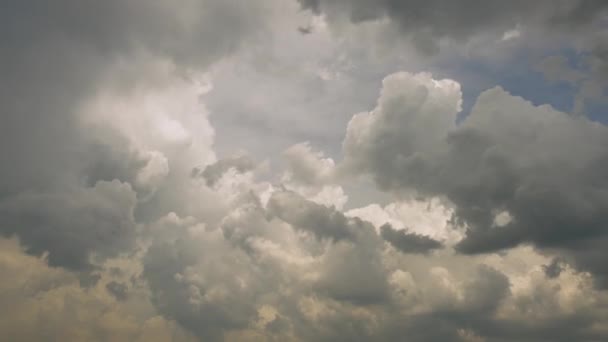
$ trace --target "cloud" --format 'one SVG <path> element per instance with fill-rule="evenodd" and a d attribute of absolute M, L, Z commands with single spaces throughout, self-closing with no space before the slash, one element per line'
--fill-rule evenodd
<path fill-rule="evenodd" d="M 177 6 L 171 1 L 59 1 L 52 4 L 10 1 L 0 16 L 0 68 L 5 86 L 0 86 L 0 156 L 7 161 L 0 170 L 0 273 L 6 276 L 0 282 L 0 339 L 16 340 L 217 341 L 392 341 L 407 338 L 412 341 L 590 341 L 607 339 L 606 292 L 595 284 L 605 284 L 605 179 L 607 134 L 605 126 L 518 99 L 497 86 L 481 94 L 470 115 L 456 122 L 464 98 L 458 81 L 434 78 L 430 73 L 395 73 L 385 78 L 375 109 L 355 115 L 348 125 L 340 157 L 339 139 L 347 115 L 373 104 L 376 75 L 403 65 L 393 59 L 368 61 L 369 46 L 353 40 L 362 31 L 344 32 L 342 26 L 388 25 L 371 36 L 392 43 L 396 31 L 429 52 L 444 40 L 459 44 L 485 34 L 514 41 L 526 40 L 532 29 L 585 32 L 603 12 L 603 2 L 469 4 L 469 9 L 452 4 L 376 1 L 299 1 L 321 17 L 299 10 L 297 1 L 189 0 Z M 566 61 L 557 58 L 544 65 L 560 79 L 579 80 L 577 73 L 562 72 Z M 223 154 L 231 148 L 252 148 L 261 164 L 242 154 Z M 344 211 L 348 198 L 358 189 L 362 207 Z M 589 61 L 593 71 L 604 72 L 600 48 Z M 376 204 L 377 192 L 369 178 L 387 195 Z"/>
<path fill-rule="evenodd" d="M 450 204 L 439 198 L 434 198 L 427 200 L 419 198 L 415 199 L 403 198 L 396 202 L 390 203 L 383 207 L 376 204 L 369 205 L 365 207 L 352 209 L 344 213 L 348 216 L 355 216 L 372 223 L 378 229 L 385 224 L 389 224 L 395 229 L 402 227 L 407 226 L 407 231 L 416 234 L 429 237 L 442 243 L 448 246 L 452 246 L 458 242 L 463 238 L 463 227 L 456 224 L 452 221 L 453 209 Z"/>
<path fill-rule="evenodd" d="M 2 234 L 17 234 L 33 254 L 48 252 L 51 265 L 82 269 L 89 267 L 89 256 L 95 253 L 111 254 L 132 244 L 135 237 L 133 217 L 154 212 L 157 198 L 150 199 L 155 192 L 167 192 L 164 185 L 176 186 L 175 176 L 183 167 L 192 168 L 192 160 L 185 166 L 176 161 L 176 143 L 198 155 L 197 162 L 207 163 L 216 157 L 209 151 L 213 133 L 199 107 L 199 91 L 190 79 L 192 68 L 204 68 L 214 61 L 235 51 L 247 37 L 254 37 L 264 25 L 266 16 L 270 14 L 263 3 L 194 0 L 178 6 L 166 1 L 152 3 L 137 1 L 127 4 L 121 1 L 85 2 L 66 0 L 51 4 L 10 1 L 0 18 L 1 54 L 0 69 L 6 85 L 0 92 L 0 101 L 3 105 L 0 129 L 0 157 L 9 161 L 0 172 L 0 196 L 3 211 Z M 147 205 L 136 205 L 132 190 L 136 192 L 138 201 L 149 200 Z M 112 183 L 115 179 L 125 183 L 119 186 Z M 228 24 L 227 17 L 240 19 Z"/>
<path fill-rule="evenodd" d="M 354 231 L 358 223 L 356 219 L 352 219 L 345 217 L 342 213 L 318 204 L 308 201 L 299 195 L 290 191 L 274 192 L 268 203 L 269 213 L 276 216 L 298 228 L 312 233 L 319 238 L 325 238 L 337 241 L 345 239 L 350 240 L 354 239 L 356 232 Z"/>
<path fill-rule="evenodd" d="M 234 1 L 189 1 L 181 7 L 165 0 L 152 4 L 145 1 L 137 1 L 127 4 L 120 1 L 82 2 L 67 0 L 49 4 L 38 2 L 26 4 L 18 1 L 9 2 L 1 22 L 2 39 L 0 71 L 9 87 L 4 87 L 0 99 L 3 104 L 2 145 L 2 157 L 19 156 L 14 162 L 3 168 L 0 189 L 3 193 L 19 191 L 27 184 L 37 187 L 45 187 L 71 176 L 77 164 L 72 157 L 74 153 L 87 153 L 79 150 L 87 141 L 86 136 L 79 134 L 79 107 L 87 97 L 95 93 L 109 81 L 127 88 L 142 81 L 161 82 L 147 67 L 161 60 L 179 64 L 178 69 L 183 70 L 195 65 L 201 68 L 234 51 L 243 41 L 245 36 L 254 35 L 263 25 L 266 15 L 265 4 Z M 228 26 L 226 17 L 241 18 Z M 121 67 L 122 71 L 113 74 L 108 71 Z M 38 163 L 46 165 L 42 169 Z"/>
<path fill-rule="evenodd" d="M 136 203 L 135 194 L 129 185 L 116 181 L 108 182 L 100 181 L 93 188 L 79 189 L 64 193 L 24 193 L 12 198 L 0 202 L 1 221 L 0 226 L 2 234 L 6 236 L 18 235 L 29 253 L 40 255 L 47 253 L 50 266 L 61 266 L 74 270 L 90 270 L 93 258 L 108 258 L 129 250 L 135 244 L 136 226 L 133 216 L 133 211 Z"/>
<path fill-rule="evenodd" d="M 574 87 L 577 91 L 574 97 L 574 101 L 572 112 L 578 115 L 585 115 L 585 106 L 591 103 L 605 103 L 605 96 L 608 89 L 608 83 L 605 78 L 608 73 L 608 50 L 600 37 L 599 42 L 593 40 L 588 43 L 586 49 L 575 57 L 580 60 L 576 66 L 565 57 L 558 55 L 549 56 L 540 61 L 536 67 L 549 82 L 558 83 L 564 83 Z"/>
<path fill-rule="evenodd" d="M 229 247 L 228 242 L 223 239 L 220 231 L 209 234 L 202 233 L 198 236 L 185 232 L 175 233 L 168 236 L 171 240 L 158 241 L 151 246 L 144 257 L 144 268 L 143 275 L 151 288 L 151 300 L 162 314 L 175 320 L 188 330 L 201 338 L 215 340 L 220 339 L 224 331 L 243 329 L 248 326 L 250 318 L 255 317 L 255 294 L 264 283 L 256 271 L 250 272 L 246 270 L 247 264 L 238 261 L 246 256 L 243 252 Z M 173 229 L 181 229 L 173 225 Z"/>
<path fill-rule="evenodd" d="M 549 264 L 543 266 L 543 269 L 547 277 L 552 278 L 560 277 L 559 276 L 564 269 L 564 268 L 561 261 L 560 260 L 556 258 Z"/>
<path fill-rule="evenodd" d="M 521 27 L 532 30 L 539 30 L 548 32 L 555 31 L 580 30 L 593 25 L 602 19 L 602 15 L 606 13 L 607 7 L 602 1 L 566 1 L 556 4 L 546 1 L 500 1 L 489 4 L 479 0 L 469 0 L 456 3 L 447 3 L 443 1 L 406 1 L 384 0 L 379 1 L 351 0 L 332 1 L 322 0 L 298 0 L 302 7 L 318 14 L 326 15 L 329 21 L 337 24 L 346 20 L 356 24 L 387 19 L 409 38 L 419 50 L 425 53 L 437 53 L 440 40 L 445 39 L 463 43 L 478 35 L 494 35 L 499 38 L 511 30 Z"/>
<path fill-rule="evenodd" d="M 126 300 L 128 297 L 128 287 L 124 284 L 119 282 L 113 281 L 112 281 L 108 283 L 107 282 L 106 287 L 107 291 L 114 296 L 117 300 L 122 301 Z"/>
<path fill-rule="evenodd" d="M 286 200 L 280 208 L 292 215 L 276 214 L 271 199 L 266 210 L 257 196 L 249 196 L 247 201 L 236 202 L 219 227 L 208 225 L 194 217 L 181 217 L 173 212 L 146 226 L 142 236 L 144 249 L 122 260 L 107 260 L 99 270 L 100 280 L 90 289 L 123 310 L 140 310 L 141 306 L 132 301 L 149 300 L 152 318 L 156 312 L 164 317 L 133 322 L 132 318 L 112 320 L 123 324 L 118 327 L 105 322 L 103 333 L 118 339 L 155 334 L 151 332 L 137 332 L 138 323 L 145 327 L 153 323 L 170 328 L 174 322 L 200 339 L 240 340 L 254 337 L 269 340 L 359 340 L 389 340 L 407 333 L 415 342 L 438 338 L 457 338 L 466 329 L 466 335 L 497 339 L 507 336 L 516 340 L 561 339 L 565 340 L 601 336 L 586 327 L 592 322 L 598 322 L 597 309 L 601 307 L 601 294 L 590 286 L 590 280 L 567 267 L 555 278 L 547 280 L 542 267 L 551 260 L 529 249 L 515 249 L 488 257 L 459 255 L 442 248 L 432 254 L 402 253 L 386 245 L 371 224 L 306 200 L 293 193 L 277 190 L 277 195 Z M 114 316 L 106 310 L 104 316 L 98 316 L 90 301 L 90 291 L 71 304 L 78 310 L 85 310 L 94 321 L 102 323 Z M 324 222 L 345 226 L 339 232 L 349 231 L 351 238 L 336 240 L 320 231 L 328 228 Z M 74 275 L 60 268 L 49 268 L 45 270 L 70 277 L 74 292 L 83 291 Z M 46 297 L 57 292 L 45 285 L 40 289 Z M 44 264 L 41 260 L 19 252 L 22 258 Z M 528 326 L 531 317 L 548 325 Z M 172 336 L 180 341 L 187 338 L 183 331 Z M 3 329 L 22 337 L 26 336 L 24 331 Z M 570 330 L 555 330 L 558 320 Z M 71 319 L 60 310 L 55 319 Z M 164 328 L 157 328 L 158 337 L 167 336 Z M 18 302 L 19 310 L 25 310 L 25 303 Z M 524 313 L 529 316 L 525 320 L 517 318 Z M 544 302 L 535 302 L 541 293 Z M 19 292 L 31 287 L 18 286 Z M 34 270 L 28 277 L 42 273 Z"/>
<path fill-rule="evenodd" d="M 173 338 L 182 341 L 194 341 L 193 336 L 174 323 L 156 314 L 139 287 L 131 300 L 118 302 L 106 294 L 104 285 L 113 284 L 105 273 L 98 285 L 85 289 L 80 286 L 78 278 L 72 273 L 63 269 L 49 266 L 44 259 L 34 257 L 25 253 L 20 248 L 17 240 L 0 239 L 0 269 L 2 273 L 12 275 L 4 278 L 0 285 L 1 293 L 0 298 L 6 305 L 0 311 L 1 322 L 0 327 L 3 339 L 25 341 L 56 340 L 88 340 L 97 341 L 108 339 L 119 341 L 163 341 Z"/>
<path fill-rule="evenodd" d="M 248 157 L 244 155 L 235 157 L 222 159 L 210 165 L 206 166 L 204 170 L 201 171 L 196 168 L 192 171 L 193 176 L 200 176 L 204 178 L 208 186 L 214 186 L 227 171 L 233 169 L 240 173 L 248 172 L 254 169 L 257 165 Z"/>
<path fill-rule="evenodd" d="M 451 80 L 434 80 L 429 73 L 413 74 L 402 72 L 384 78 L 382 90 L 375 109 L 370 112 L 356 114 L 348 124 L 346 136 L 343 143 L 344 160 L 341 167 L 362 172 L 368 171 L 383 190 L 400 187 L 400 183 L 409 182 L 421 184 L 434 182 L 434 176 L 429 169 L 433 154 L 439 153 L 442 147 L 442 139 L 454 125 L 456 114 L 461 108 L 461 92 L 459 83 Z M 411 169 L 412 172 L 403 173 L 403 169 Z"/>
<path fill-rule="evenodd" d="M 313 286 L 318 291 L 325 293 L 333 299 L 365 305 L 386 301 L 388 297 L 388 289 L 386 279 L 386 272 L 381 260 L 382 242 L 371 224 L 356 217 L 347 217 L 341 212 L 307 200 L 292 192 L 286 191 L 273 193 L 268 204 L 268 213 L 288 223 L 295 229 L 311 233 L 322 242 L 326 240 L 333 242 L 322 257 L 319 267 L 319 277 Z"/>
<path fill-rule="evenodd" d="M 334 160 L 324 156 L 323 152 L 318 151 L 314 151 L 308 142 L 304 142 L 289 147 L 282 154 L 284 162 L 284 169 L 281 179 L 282 186 L 286 189 L 294 192 L 313 202 L 329 207 L 334 207 L 341 210 L 348 201 L 348 197 L 341 186 L 337 185 L 337 172 Z"/>
<path fill-rule="evenodd" d="M 324 157 L 323 153 L 319 152 L 313 152 L 309 143 L 301 143 L 292 146 L 285 150 L 283 154 L 287 164 L 285 170 L 284 181 L 311 186 L 333 183 L 334 171 L 335 164 L 333 159 Z"/>
<path fill-rule="evenodd" d="M 564 250 L 581 270 L 591 271 L 602 284 L 606 272 L 593 260 L 603 253 L 596 240 L 605 238 L 606 200 L 601 194 L 605 185 L 600 176 L 607 155 L 602 147 L 607 143 L 608 131 L 604 125 L 556 111 L 548 105 L 537 107 L 519 97 L 514 97 L 498 87 L 485 91 L 480 95 L 469 116 L 457 126 L 453 121 L 461 100 L 458 84 L 448 80 L 432 80 L 428 74 L 411 74 L 399 73 L 385 78 L 377 107 L 370 112 L 355 115 L 349 124 L 344 144 L 344 166 L 356 172 L 370 173 L 382 190 L 394 192 L 414 192 L 426 196 L 446 196 L 455 206 L 454 217 L 468 226 L 467 236 L 455 247 L 463 253 L 484 253 L 512 247 L 522 243 L 532 243 L 541 248 Z M 506 212 L 511 219 L 503 226 L 494 226 L 497 215 Z M 599 254 L 594 257 L 580 250 L 592 247 Z"/>
<path fill-rule="evenodd" d="M 563 56 L 549 56 L 542 60 L 536 67 L 540 71 L 544 74 L 547 79 L 552 82 L 563 81 L 574 83 L 578 82 L 584 76 L 582 72 L 572 69 L 568 65 L 568 59 Z"/>
<path fill-rule="evenodd" d="M 397 230 L 386 224 L 380 228 L 381 236 L 395 248 L 404 253 L 427 253 L 435 249 L 438 249 L 442 247 L 441 243 L 428 237 L 418 234 L 405 232 L 404 230 Z"/>

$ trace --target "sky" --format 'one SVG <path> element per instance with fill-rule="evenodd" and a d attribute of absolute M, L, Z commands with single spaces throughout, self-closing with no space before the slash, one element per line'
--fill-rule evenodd
<path fill-rule="evenodd" d="M 5 0 L 0 11 L 0 277 L 0 341 L 454 341 L 469 342 L 608 341 L 608 46 L 608 2 L 591 0 L 486 1 L 478 0 L 131 0 Z"/>

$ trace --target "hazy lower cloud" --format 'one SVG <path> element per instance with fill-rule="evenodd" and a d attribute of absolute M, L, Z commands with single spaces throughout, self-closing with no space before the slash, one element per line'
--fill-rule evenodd
<path fill-rule="evenodd" d="M 608 339 L 608 228 L 608 133 L 606 111 L 606 5 L 601 1 L 439 1 L 291 0 L 83 1 L 7 1 L 0 16 L 0 242 L 0 341 L 602 341 Z M 563 110 L 558 94 L 539 103 L 537 86 L 564 92 L 573 110 Z M 526 73 L 507 73 L 524 64 Z"/>

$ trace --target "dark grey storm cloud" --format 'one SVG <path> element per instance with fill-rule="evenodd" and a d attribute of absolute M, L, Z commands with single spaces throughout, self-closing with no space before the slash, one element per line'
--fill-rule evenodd
<path fill-rule="evenodd" d="M 268 204 L 268 210 L 270 215 L 274 215 L 291 224 L 295 227 L 304 231 L 310 232 L 320 239 L 327 238 L 335 241 L 344 240 L 351 240 L 355 238 L 357 227 L 361 220 L 346 217 L 343 213 L 316 203 L 307 200 L 301 196 L 291 191 L 274 192 Z"/>
<path fill-rule="evenodd" d="M 388 223 L 380 227 L 381 232 L 381 236 L 395 248 L 404 253 L 427 253 L 433 250 L 438 249 L 443 247 L 441 243 L 429 237 L 413 233 L 408 233 L 407 231 L 394 229 Z"/>
<path fill-rule="evenodd" d="M 504 274 L 488 266 L 480 266 L 471 273 L 464 287 L 463 300 L 458 303 L 442 303 L 430 313 L 422 313 L 403 316 L 393 319 L 401 315 L 397 312 L 392 312 L 390 308 L 386 309 L 390 318 L 376 322 L 382 327 L 377 330 L 367 329 L 364 322 L 358 321 L 356 317 L 344 318 L 339 321 L 328 321 L 323 323 L 328 327 L 314 335 L 314 340 L 327 341 L 391 341 L 403 339 L 406 335 L 408 341 L 475 341 L 486 337 L 491 341 L 510 341 L 501 337 L 505 334 L 505 329 L 523 329 L 519 322 L 512 325 L 495 317 L 497 307 L 511 295 L 509 288 L 509 281 Z M 475 333 L 467 335 L 462 327 L 472 332 L 484 331 L 480 336 Z M 543 336 L 554 336 L 550 331 L 542 331 Z M 432 287 L 433 283 L 426 286 Z"/>
<path fill-rule="evenodd" d="M 64 0 L 51 3 L 44 1 L 9 1 L 4 3 L 0 25 L 0 69 L 3 79 L 0 97 L 3 119 L 1 139 L 2 160 L 12 160 L 2 168 L 0 193 L 23 188 L 24 183 L 31 187 L 48 187 L 50 181 L 57 182 L 66 177 L 65 169 L 73 166 L 75 162 L 72 157 L 86 138 L 79 130 L 75 112 L 86 97 L 99 90 L 105 79 L 108 69 L 118 64 L 128 65 L 127 71 L 121 74 L 123 86 L 135 85 L 148 77 L 138 63 L 144 64 L 150 58 L 167 58 L 186 70 L 190 65 L 203 66 L 231 52 L 242 43 L 244 36 L 254 34 L 252 27 L 261 27 L 265 16 L 264 2 L 256 3 L 237 1 L 190 1 L 179 7 L 169 1 L 81 1 Z M 239 19 L 223 20 L 227 17 Z"/>
<path fill-rule="evenodd" d="M 187 239 L 187 235 L 175 234 L 178 239 L 155 243 L 148 251 L 144 260 L 144 270 L 143 274 L 151 290 L 152 301 L 162 314 L 174 320 L 203 340 L 221 340 L 222 333 L 228 330 L 242 328 L 248 324 L 248 318 L 254 315 L 255 303 L 249 289 L 240 289 L 237 278 L 232 276 L 228 271 L 235 272 L 242 270 L 234 268 L 235 264 L 230 262 L 226 263 L 222 262 L 222 257 L 227 255 L 227 251 L 220 246 L 213 247 L 198 239 Z M 187 273 L 188 267 L 195 267 L 199 257 L 212 258 L 200 271 L 210 281 L 202 283 L 187 279 Z M 207 297 L 208 292 L 221 286 L 228 296 L 222 296 L 216 299 Z M 208 252 L 198 253 L 199 248 L 208 248 Z M 216 258 L 211 255 L 213 251 L 219 253 Z"/>
<path fill-rule="evenodd" d="M 51 266 L 61 266 L 78 271 L 87 271 L 92 269 L 92 257 L 103 258 L 116 256 L 121 252 L 129 250 L 133 246 L 136 235 L 133 213 L 136 203 L 135 194 L 128 183 L 113 182 L 99 182 L 93 188 L 77 189 L 63 193 L 25 193 L 0 201 L 0 233 L 6 236 L 17 235 L 28 252 L 37 255 L 41 255 L 48 251 L 48 261 Z"/>
<path fill-rule="evenodd" d="M 327 253 L 324 264 L 320 266 L 321 278 L 312 286 L 315 290 L 336 300 L 361 305 L 366 305 L 386 303 L 389 298 L 389 287 L 386 280 L 386 268 L 382 265 L 381 254 L 383 243 L 371 223 L 362 220 L 356 217 L 348 217 L 338 210 L 315 203 L 291 191 L 280 190 L 273 193 L 268 203 L 268 214 L 270 218 L 276 217 L 288 223 L 295 229 L 310 233 L 320 241 L 329 240 L 334 243 Z"/>
<path fill-rule="evenodd" d="M 449 80 L 432 81 L 427 73 L 414 75 L 399 73 L 386 78 L 376 109 L 371 112 L 357 115 L 351 120 L 344 145 L 346 166 L 371 173 L 381 188 L 387 191 L 416 191 L 425 195 L 445 195 L 455 204 L 455 219 L 468 226 L 467 236 L 455 248 L 464 253 L 485 253 L 513 247 L 522 243 L 532 243 L 541 248 L 564 250 L 579 268 L 593 273 L 601 285 L 605 287 L 608 270 L 600 260 L 605 257 L 605 248 L 600 247 L 607 234 L 608 211 L 607 182 L 604 171 L 608 162 L 608 155 L 604 147 L 608 145 L 608 129 L 604 125 L 556 111 L 548 106 L 537 107 L 498 88 L 491 89 L 481 94 L 468 117 L 459 125 L 453 124 L 460 100 L 460 88 Z"/>
<path fill-rule="evenodd" d="M 74 113 L 87 96 L 99 89 L 109 68 L 117 64 L 129 65 L 128 72 L 122 74 L 124 85 L 134 85 L 147 77 L 137 63 L 128 64 L 134 60 L 145 61 L 150 58 L 166 58 L 180 64 L 179 68 L 195 65 L 202 66 L 232 51 L 243 42 L 242 36 L 252 34 L 251 27 L 258 27 L 264 15 L 262 2 L 257 5 L 238 1 L 191 1 L 179 7 L 168 1 L 149 2 L 145 1 L 76 1 L 67 0 L 50 3 L 43 1 L 9 1 L 4 3 L 0 25 L 0 69 L 3 76 L 3 85 L 0 91 L 3 119 L 1 140 L 3 160 L 13 160 L 2 168 L 3 175 L 0 185 L 0 192 L 15 191 L 26 183 L 30 187 L 48 187 L 50 180 L 57 182 L 66 177 L 65 170 L 75 163 L 71 158 L 85 139 L 80 131 Z M 240 18 L 229 23 L 223 17 Z"/>
<path fill-rule="evenodd" d="M 3 162 L 0 171 L 0 198 L 3 203 L 3 219 L 0 231 L 18 235 L 33 253 L 49 251 L 51 264 L 78 268 L 88 263 L 88 252 L 117 246 L 116 240 L 126 245 L 130 238 L 121 213 L 115 213 L 110 205 L 97 209 L 104 199 L 88 198 L 96 195 L 95 181 L 118 179 L 129 183 L 144 197 L 154 190 L 135 181 L 135 175 L 150 162 L 151 155 L 141 154 L 122 133 L 102 128 L 84 127 L 81 110 L 85 102 L 110 84 L 126 92 L 139 85 L 153 86 L 165 81 L 149 74 L 149 64 L 161 60 L 176 64 L 179 73 L 191 67 L 205 67 L 215 60 L 232 52 L 243 43 L 244 36 L 252 37 L 264 26 L 265 2 L 231 1 L 189 1 L 178 6 L 170 1 L 84 1 L 62 0 L 53 2 L 41 1 L 4 1 L 0 17 L 0 72 L 3 76 L 0 88 L 0 158 Z M 119 210 L 129 211 L 134 206 L 130 203 Z M 120 73 L 110 73 L 116 68 L 123 68 Z M 78 197 L 85 197 L 83 203 L 78 203 Z M 25 190 L 35 193 L 22 194 Z M 80 187 L 84 190 L 71 190 Z"/>
<path fill-rule="evenodd" d="M 423 52 L 435 52 L 437 40 L 447 38 L 462 42 L 473 36 L 481 34 L 493 34 L 500 35 L 519 26 L 532 29 L 571 31 L 583 28 L 593 24 L 604 17 L 608 6 L 604 1 L 569 0 L 563 1 L 527 1 L 523 0 L 509 1 L 489 1 L 477 0 L 453 1 L 433 0 L 429 1 L 417 0 L 402 1 L 398 0 L 298 0 L 304 8 L 319 14 L 326 14 L 330 22 L 337 19 L 344 18 L 356 23 L 388 18 L 407 34 Z"/>

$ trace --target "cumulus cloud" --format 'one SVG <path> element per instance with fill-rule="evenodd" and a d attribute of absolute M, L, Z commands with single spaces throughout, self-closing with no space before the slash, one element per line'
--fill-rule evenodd
<path fill-rule="evenodd" d="M 201 171 L 197 168 L 193 169 L 192 174 L 194 176 L 200 176 L 204 178 L 208 186 L 214 186 L 226 172 L 232 169 L 240 173 L 248 172 L 254 169 L 256 165 L 249 157 L 244 155 L 230 158 L 225 158 L 205 167 L 205 169 Z"/>
<path fill-rule="evenodd" d="M 386 190 L 399 186 L 401 182 L 426 183 L 435 181 L 433 175 L 428 171 L 434 155 L 441 152 L 443 138 L 454 125 L 456 114 L 461 108 L 461 92 L 459 83 L 451 80 L 434 80 L 428 73 L 412 74 L 403 72 L 390 75 L 383 80 L 383 86 L 375 110 L 357 114 L 350 120 L 343 145 L 344 155 L 343 167 L 360 171 L 369 171 L 382 189 Z M 415 172 L 403 172 L 403 169 L 411 169 Z"/>
<path fill-rule="evenodd" d="M 39 2 L 25 4 L 18 1 L 9 2 L 2 21 L 2 62 L 0 66 L 7 87 L 3 87 L 1 98 L 3 104 L 2 145 L 2 156 L 15 161 L 2 169 L 2 193 L 19 191 L 26 183 L 36 187 L 48 187 L 51 182 L 57 183 L 72 175 L 76 162 L 72 155 L 78 153 L 87 154 L 79 148 L 86 145 L 86 135 L 79 134 L 78 109 L 86 97 L 92 95 L 108 80 L 127 88 L 143 80 L 162 83 L 164 78 L 156 79 L 149 66 L 160 62 L 179 63 L 178 69 L 188 69 L 189 65 L 203 66 L 233 51 L 242 43 L 245 36 L 254 35 L 268 13 L 263 2 L 190 1 L 180 6 L 164 1 L 152 4 L 142 0 L 127 4 L 120 1 L 93 2 L 78 2 L 68 0 L 50 4 Z M 225 16 L 243 18 L 228 25 Z M 120 73 L 108 74 L 108 70 L 122 66 Z"/>
<path fill-rule="evenodd" d="M 84 340 L 99 341 L 107 339 L 118 341 L 164 341 L 172 339 L 187 341 L 196 341 L 194 337 L 174 322 L 166 319 L 156 313 L 140 287 L 130 303 L 124 301 L 118 302 L 105 292 L 105 286 L 111 289 L 115 287 L 110 275 L 106 273 L 95 287 L 82 288 L 78 279 L 74 274 L 64 269 L 49 267 L 45 259 L 25 254 L 15 239 L 0 239 L 0 271 L 12 277 L 6 277 L 0 284 L 2 302 L 6 304 L 0 312 L 1 321 L 0 328 L 4 339 L 24 341 L 57 340 Z"/>
<path fill-rule="evenodd" d="M 0 274 L 0 333 L 3 339 L 25 341 L 52 340 L 81 341 L 392 341 L 407 338 L 412 341 L 590 341 L 606 339 L 608 296 L 600 285 L 606 285 L 606 204 L 607 130 L 603 124 L 530 103 L 497 87 L 481 93 L 469 115 L 456 122 L 463 105 L 461 83 L 423 73 L 396 72 L 385 78 L 374 109 L 351 118 L 341 150 L 335 130 L 375 97 L 361 90 L 377 86 L 368 69 L 357 64 L 357 55 L 370 52 L 365 44 L 344 48 L 343 21 L 388 23 L 428 52 L 442 39 L 460 43 L 485 33 L 519 41 L 535 28 L 584 32 L 602 16 L 604 3 L 590 1 L 477 4 L 451 4 L 379 1 L 188 0 L 178 6 L 169 1 L 60 1 L 51 3 L 10 1 L 0 16 L 0 104 L 0 195 Z M 540 66 L 558 81 L 585 83 L 589 76 L 566 70 L 567 61 L 555 57 Z M 273 155 L 225 154 L 233 145 L 270 146 Z M 254 136 L 249 126 L 264 126 L 269 117 L 282 139 Z M 601 49 L 588 58 L 591 70 L 604 73 L 604 54 Z M 244 118 L 248 139 L 220 124 Z M 360 190 L 358 208 L 344 209 L 354 189 Z M 255 69 L 259 79 L 237 82 L 245 70 Z M 305 49 L 332 50 L 309 59 Z M 315 141 L 315 129 L 333 137 Z M 378 189 L 388 194 L 377 204 Z M 228 78 L 217 69 L 233 69 Z M 322 16 L 299 11 L 300 5 Z M 382 75 L 396 66 L 382 65 Z M 212 93 L 218 81 L 223 91 Z"/>
<path fill-rule="evenodd" d="M 605 237 L 604 216 L 606 201 L 602 193 L 601 167 L 606 161 L 605 145 L 608 131 L 604 125 L 557 111 L 549 106 L 537 107 L 519 97 L 512 96 L 499 87 L 485 91 L 479 97 L 469 116 L 458 126 L 453 121 L 461 100 L 458 84 L 448 80 L 433 80 L 429 75 L 400 73 L 386 78 L 377 106 L 372 112 L 355 115 L 349 124 L 344 145 L 345 165 L 357 172 L 369 172 L 382 190 L 398 192 L 416 192 L 426 196 L 446 196 L 455 206 L 454 217 L 468 226 L 466 238 L 456 246 L 463 253 L 489 252 L 511 247 L 521 243 L 532 243 L 542 248 L 565 249 L 581 269 L 593 272 L 602 283 L 606 273 L 588 253 L 576 253 L 583 246 L 591 247 Z M 510 218 L 497 227 L 494 223 L 497 215 L 507 212 Z"/>
<path fill-rule="evenodd" d="M 302 143 L 291 146 L 283 152 L 286 162 L 286 169 L 284 177 L 284 182 L 292 182 L 305 185 L 321 185 L 333 182 L 335 164 L 333 159 L 324 157 L 323 153 L 313 151 L 309 143 Z"/>
<path fill-rule="evenodd" d="M 24 193 L 0 202 L 1 221 L 0 226 L 4 236 L 18 235 L 29 253 L 37 255 L 47 253 L 50 266 L 61 266 L 75 270 L 86 270 L 92 267 L 91 257 L 107 258 L 129 250 L 135 244 L 136 228 L 133 216 L 136 199 L 130 185 L 116 181 L 108 182 L 97 182 L 94 187 L 63 193 Z"/>
<path fill-rule="evenodd" d="M 274 192 L 268 204 L 270 214 L 277 216 L 298 228 L 312 233 L 319 238 L 328 238 L 336 241 L 344 239 L 353 239 L 355 234 L 353 225 L 358 225 L 357 220 L 348 218 L 341 213 L 330 208 L 308 201 L 299 195 L 288 190 L 283 192 Z"/>
<path fill-rule="evenodd" d="M 283 187 L 300 195 L 307 199 L 319 204 L 329 207 L 334 207 L 340 210 L 344 207 L 348 200 L 348 197 L 341 186 L 337 184 L 338 178 L 336 166 L 333 159 L 325 156 L 323 152 L 319 151 L 314 151 L 308 141 L 291 146 L 284 151 L 282 155 L 286 166 L 281 178 L 281 183 Z"/>
<path fill-rule="evenodd" d="M 39 254 L 48 251 L 50 264 L 83 269 L 92 253 L 118 252 L 118 246 L 126 247 L 134 241 L 133 217 L 147 210 L 136 206 L 131 191 L 136 191 L 138 200 L 148 199 L 157 191 L 164 191 L 163 184 L 169 175 L 181 172 L 181 165 L 175 159 L 176 144 L 199 154 L 198 162 L 210 163 L 215 156 L 207 149 L 214 134 L 206 126 L 207 120 L 196 106 L 199 94 L 185 71 L 192 67 L 202 67 L 234 51 L 242 43 L 245 36 L 256 35 L 253 28 L 261 29 L 266 16 L 265 5 L 233 2 L 191 1 L 181 7 L 163 1 L 153 4 L 142 1 L 126 4 L 117 0 L 102 3 L 62 1 L 53 4 L 12 2 L 8 3 L 0 24 L 3 43 L 0 47 L 3 57 L 0 66 L 5 86 L 0 93 L 2 112 L 0 155 L 9 162 L 0 170 L 0 196 L 3 208 L 2 230 L 4 234 L 17 234 L 32 253 Z M 220 18 L 241 14 L 243 19 L 218 30 L 226 21 Z M 109 183 L 115 179 L 126 184 Z M 154 199 L 147 206 L 155 207 Z"/>

